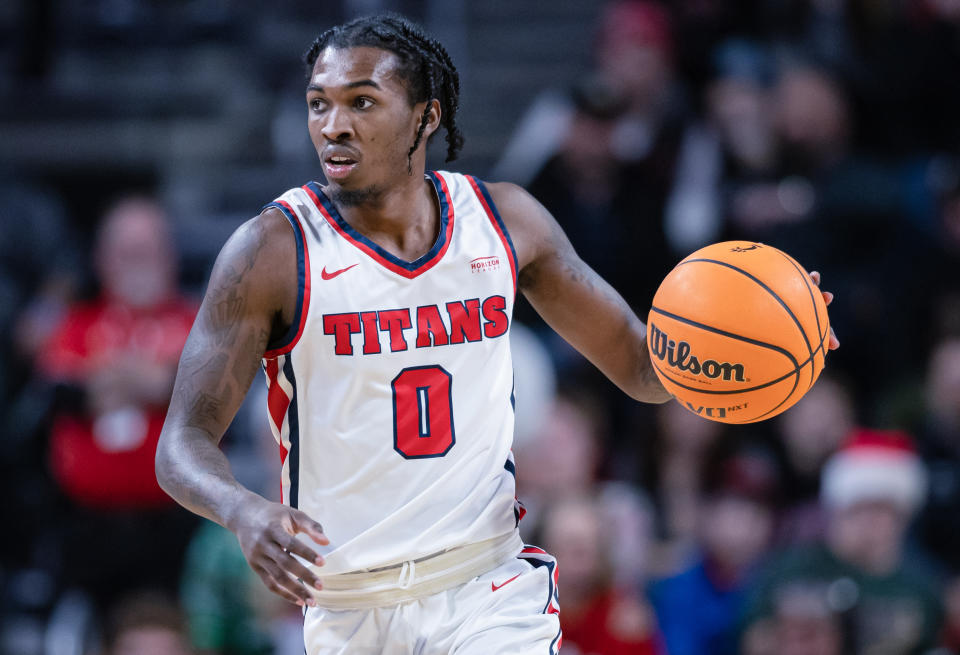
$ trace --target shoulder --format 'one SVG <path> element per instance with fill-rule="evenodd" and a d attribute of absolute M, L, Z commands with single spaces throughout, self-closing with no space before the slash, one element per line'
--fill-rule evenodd
<path fill-rule="evenodd" d="M 523 188 L 513 183 L 501 182 L 486 184 L 490 196 L 496 206 L 516 248 L 520 269 L 533 262 L 545 252 L 551 252 L 562 246 L 566 241 L 558 225 L 550 213 L 536 198 Z"/>
<path fill-rule="evenodd" d="M 249 255 L 255 253 L 273 254 L 279 255 L 290 249 L 295 249 L 293 226 L 281 210 L 275 207 L 268 207 L 259 214 L 240 225 L 229 238 L 223 248 L 222 253 L 229 255 Z"/>
<path fill-rule="evenodd" d="M 240 225 L 227 240 L 218 257 L 214 270 L 215 274 L 218 268 L 248 271 L 256 270 L 265 273 L 285 268 L 284 261 L 296 261 L 296 243 L 292 225 L 283 212 L 274 207 L 268 207 L 259 214 Z"/>
<path fill-rule="evenodd" d="M 255 305 L 271 310 L 285 309 L 296 298 L 297 282 L 297 248 L 292 225 L 282 211 L 273 207 L 268 207 L 259 214 L 240 225 L 227 240 L 215 262 L 207 294 L 224 292 L 228 294 L 234 289 Z"/>
<path fill-rule="evenodd" d="M 505 222 L 512 223 L 521 223 L 541 212 L 546 212 L 545 208 L 525 189 L 515 184 L 507 182 L 484 183 Z"/>

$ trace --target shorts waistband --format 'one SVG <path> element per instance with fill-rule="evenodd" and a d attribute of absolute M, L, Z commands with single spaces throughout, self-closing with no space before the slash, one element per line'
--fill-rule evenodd
<path fill-rule="evenodd" d="M 323 590 L 310 590 L 318 606 L 333 609 L 363 609 L 391 605 L 417 599 L 449 589 L 497 567 L 521 551 L 524 544 L 516 530 L 504 535 L 472 544 L 454 548 L 421 558 L 374 570 L 352 572 L 321 578 Z"/>

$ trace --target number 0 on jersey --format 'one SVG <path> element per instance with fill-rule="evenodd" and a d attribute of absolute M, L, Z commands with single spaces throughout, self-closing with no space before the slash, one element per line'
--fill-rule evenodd
<path fill-rule="evenodd" d="M 394 449 L 405 458 L 414 459 L 444 456 L 454 446 L 455 438 L 452 411 L 452 376 L 439 365 L 404 368 L 392 381 L 394 424 Z"/>

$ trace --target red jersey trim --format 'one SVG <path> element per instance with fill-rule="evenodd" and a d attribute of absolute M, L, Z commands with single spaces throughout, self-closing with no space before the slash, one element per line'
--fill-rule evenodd
<path fill-rule="evenodd" d="M 437 239 L 430 251 L 413 262 L 407 262 L 390 253 L 356 230 L 340 216 L 336 208 L 316 182 L 310 182 L 302 187 L 327 221 L 336 232 L 379 264 L 392 272 L 408 279 L 413 279 L 429 270 L 442 260 L 452 240 L 455 218 L 453 205 L 446 182 L 438 173 L 431 171 L 426 174 L 434 185 L 440 202 L 441 226 Z"/>

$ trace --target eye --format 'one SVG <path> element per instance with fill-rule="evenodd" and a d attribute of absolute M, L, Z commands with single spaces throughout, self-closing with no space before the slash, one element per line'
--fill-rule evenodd
<path fill-rule="evenodd" d="M 308 100 L 308 105 L 311 110 L 317 112 L 322 111 L 325 107 L 325 102 L 319 98 L 313 98 Z"/>
<path fill-rule="evenodd" d="M 371 98 L 364 96 L 360 96 L 355 99 L 354 104 L 356 108 L 361 109 L 367 109 L 371 108 L 375 104 Z"/>

